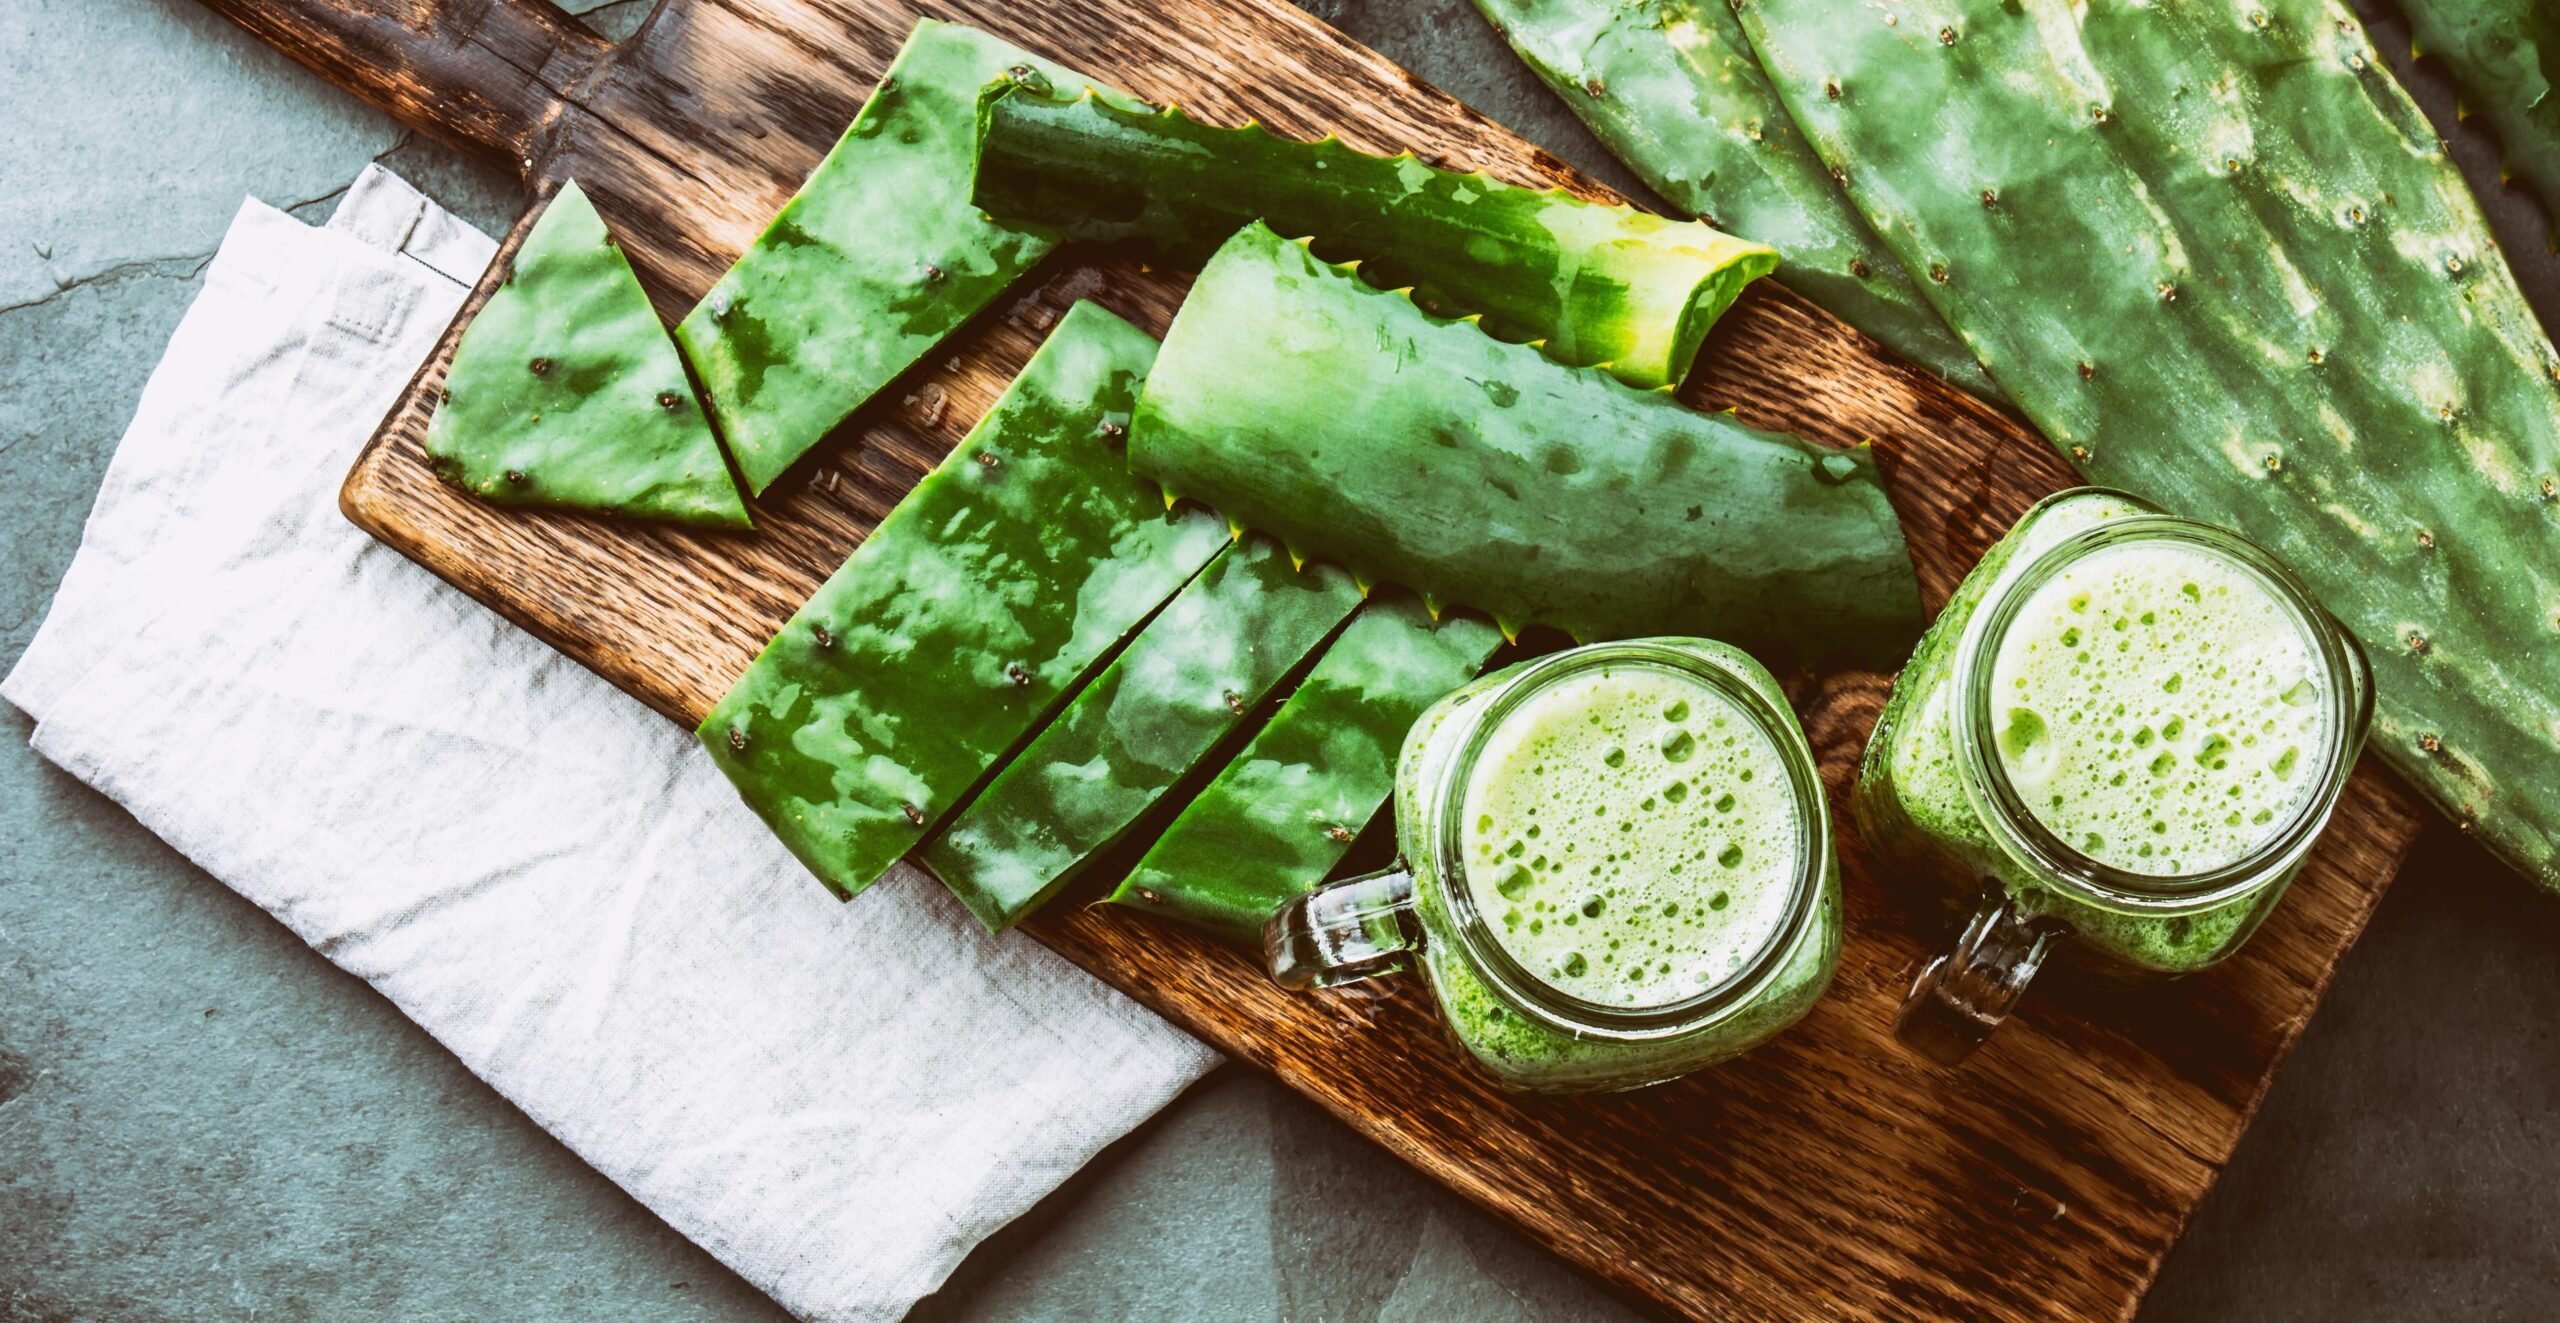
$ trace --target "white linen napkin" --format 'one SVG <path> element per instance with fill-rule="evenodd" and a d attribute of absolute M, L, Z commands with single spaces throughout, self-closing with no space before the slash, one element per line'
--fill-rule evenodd
<path fill-rule="evenodd" d="M 32 744 L 378 990 L 571 1149 L 795 1313 L 812 1319 L 897 1319 L 969 1250 L 1216 1063 L 1213 1052 L 1025 938 L 987 938 L 933 881 L 905 867 L 852 903 L 835 902 L 763 829 L 685 733 L 350 526 L 334 504 L 340 478 L 491 256 L 492 242 L 374 167 L 322 231 L 251 200 L 242 208 L 123 439 L 50 616 L 0 693 L 39 721 Z"/>

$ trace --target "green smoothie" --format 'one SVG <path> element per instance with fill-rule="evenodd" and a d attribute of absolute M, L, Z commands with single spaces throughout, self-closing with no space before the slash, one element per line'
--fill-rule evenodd
<path fill-rule="evenodd" d="M 1798 816 L 1776 744 L 1732 700 L 1686 673 L 1653 667 L 1623 666 L 1589 671 L 1545 686 L 1503 720 L 1483 745 L 1464 796 L 1466 886 L 1501 946 L 1528 972 L 1574 997 L 1611 1006 L 1654 1007 L 1716 987 L 1750 964 L 1783 925 L 1803 863 Z"/>
<path fill-rule="evenodd" d="M 1518 665 L 1459 690 L 1426 713 L 1406 742 L 1398 785 L 1399 828 L 1423 931 L 1422 956 L 1453 1038 L 1507 1085 L 1536 1090 L 1623 1088 L 1663 1080 L 1748 1049 L 1800 1018 L 1826 986 L 1838 954 L 1840 901 L 1828 819 L 1809 751 L 1773 679 L 1746 655 L 1711 641 L 1680 639 L 1601 645 Z"/>
<path fill-rule="evenodd" d="M 2362 730 L 2355 726 L 2362 684 L 2340 666 L 2341 635 L 2226 535 L 2159 515 L 2119 493 L 2085 489 L 2042 502 L 1972 571 L 1904 669 L 1871 738 L 1854 801 L 1862 835 L 1894 864 L 1942 879 L 1969 901 L 1979 880 L 1999 882 L 2024 918 L 2063 926 L 2112 963 L 2178 974 L 2207 967 L 2241 945 L 2273 906 L 2299 862 L 2298 828 L 2334 799 Z M 2230 878 L 2219 899 L 2184 905 L 2177 889 L 2194 878 Z M 2040 861 L 2020 852 L 2029 821 L 2057 853 Z M 1958 688 L 1971 684 L 1984 721 L 1966 728 Z M 2113 877 L 2111 897 L 2082 882 Z"/>
<path fill-rule="evenodd" d="M 1999 641 L 1991 676 L 1999 760 L 2020 798 L 2048 832 L 2097 861 L 2128 872 L 2172 876 L 2217 870 L 2253 854 L 2277 830 L 2315 779 L 2328 736 L 2326 683 L 2315 645 L 2285 602 L 2261 579 L 2221 557 L 2175 543 L 2141 542 L 2105 548 L 2071 563 L 2028 596 Z"/>

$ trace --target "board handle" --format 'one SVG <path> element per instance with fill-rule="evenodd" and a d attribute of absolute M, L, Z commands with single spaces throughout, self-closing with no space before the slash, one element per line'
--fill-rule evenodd
<path fill-rule="evenodd" d="M 391 114 L 403 124 L 493 163 L 521 181 L 531 181 L 549 132 L 576 85 L 593 71 L 612 45 L 545 0 L 199 0 L 205 5 L 333 83 Z"/>

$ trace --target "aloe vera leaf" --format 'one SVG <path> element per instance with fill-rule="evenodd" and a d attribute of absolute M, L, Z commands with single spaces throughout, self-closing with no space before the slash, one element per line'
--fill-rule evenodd
<path fill-rule="evenodd" d="M 2345 10 L 2325 0 L 2198 0 L 2148 7 L 2119 0 L 1908 0 L 1889 27 L 1870 10 L 1810 3 L 1756 4 L 1742 11 L 1748 33 L 1798 122 L 1887 240 L 2021 408 L 2090 479 L 2243 532 L 2290 564 L 2369 650 L 2379 683 L 2374 748 L 2504 858 L 2550 886 L 2560 880 L 2560 564 L 2550 555 L 2560 523 L 2560 367 L 2443 147 Z"/>
<path fill-rule="evenodd" d="M 2399 0 L 2412 28 L 2418 54 L 2447 61 L 2459 86 L 2464 112 L 2484 115 L 2503 146 L 2505 175 L 2523 181 L 2540 201 L 2548 218 L 2560 219 L 2560 94 L 2560 10 L 2548 0 Z"/>
<path fill-rule="evenodd" d="M 1473 677 L 1502 642 L 1498 629 L 1481 618 L 1452 612 L 1437 619 L 1410 593 L 1380 594 L 1363 606 L 1260 732 L 1179 814 L 1107 900 L 1171 917 L 1236 942 L 1256 942 L 1266 919 L 1286 901 L 1315 887 L 1333 870 L 1393 790 L 1396 757 L 1408 730 L 1430 704 Z"/>
<path fill-rule="evenodd" d="M 1048 235 L 987 220 L 968 200 L 977 93 L 988 82 L 1009 76 L 1083 86 L 1091 80 L 970 27 L 921 19 L 888 71 L 834 148 L 753 244 L 675 329 L 728 446 L 751 490 L 759 494 L 862 404 L 993 300 L 1054 246 Z"/>
<path fill-rule="evenodd" d="M 965 798 L 969 789 L 1088 678 L 1105 655 L 1229 543 L 1225 523 L 1195 506 L 1169 510 L 1156 489 L 1125 472 L 1121 437 L 1155 345 L 1149 337 L 1096 305 L 1075 304 L 996 404 L 940 466 L 915 487 L 781 631 L 699 727 L 699 738 L 751 807 L 825 884 L 847 897 L 868 886 Z"/>
<path fill-rule="evenodd" d="M 469 324 L 459 344 L 423 444 L 430 464 L 441 477 L 495 504 L 577 509 L 720 528 L 747 528 L 751 521 L 666 330 L 588 197 L 570 180 L 555 193 L 514 257 L 511 272 Z"/>
<path fill-rule="evenodd" d="M 1874 338 L 1887 348 L 1983 399 L 2004 399 L 1964 345 L 1921 298 L 1900 262 L 1872 233 L 1796 129 L 1761 72 L 1726 0 L 1476 0 L 1477 6 L 1524 61 L 1611 151 L 1669 203 L 1713 226 L 1751 235 L 1785 254 L 1775 278 Z"/>
<path fill-rule="evenodd" d="M 1298 566 L 1282 546 L 1249 534 L 1211 563 L 921 852 L 922 860 L 991 932 L 1007 929 L 1075 879 L 1096 855 L 1118 841 L 1358 607 L 1361 593 L 1348 574 L 1326 565 Z"/>
<path fill-rule="evenodd" d="M 1441 321 L 1256 223 L 1238 232 L 1204 268 L 1175 319 L 1132 426 L 1131 467 L 1307 553 L 1342 562 L 1365 581 L 1403 583 L 1433 601 L 1482 609 L 1510 631 L 1546 624 L 1585 641 L 1670 634 L 1702 634 L 1798 660 L 1894 663 L 1917 636 L 1921 611 L 1908 551 L 1869 454 L 1827 449 L 1682 407 L 1667 390 L 1636 391 L 1596 369 L 1566 367 L 1458 321 Z"/>
<path fill-rule="evenodd" d="M 1508 339 L 1540 341 L 1550 356 L 1575 365 L 1602 365 L 1636 386 L 1675 383 L 1684 377 L 1709 329 L 1749 282 L 1779 264 L 1776 250 L 1696 223 L 1423 165 L 1409 153 L 1390 158 L 1359 153 L 1331 137 L 1312 143 L 1278 137 L 1257 126 L 1225 128 L 1201 124 L 1177 108 L 1151 111 L 1086 96 L 1063 100 L 1014 84 L 996 84 L 981 96 L 975 200 L 992 215 L 1047 227 L 1070 239 L 1142 242 L 1169 263 L 1195 267 L 1243 224 L 1257 218 L 1292 236 L 1310 236 L 1328 257 L 1358 260 L 1372 282 L 1409 286 L 1424 305 L 1480 314 L 1490 332 Z"/>

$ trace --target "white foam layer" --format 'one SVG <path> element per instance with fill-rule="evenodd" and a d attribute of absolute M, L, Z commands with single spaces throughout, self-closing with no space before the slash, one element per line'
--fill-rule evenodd
<path fill-rule="evenodd" d="M 1603 1004 L 1642 1007 L 1682 1000 L 1723 981 L 1754 956 L 1785 919 L 1802 858 L 1796 807 L 1783 756 L 1771 740 L 1728 696 L 1693 677 L 1664 667 L 1631 663 L 1555 681 L 1505 717 L 1485 746 L 1463 800 L 1466 883 L 1475 905 L 1503 946 L 1524 968 L 1572 995 Z"/>
<path fill-rule="evenodd" d="M 2318 776 L 2328 737 L 2328 680 L 2317 649 L 2294 614 L 2257 575 L 2209 549 L 2145 540 L 2098 550 L 2041 585 L 2016 614 L 1993 657 L 1991 720 L 2003 767 L 2028 808 L 2056 837 L 2109 866 L 2151 875 L 2191 874 L 2221 867 L 2249 855 L 2281 827 L 2293 805 Z"/>

